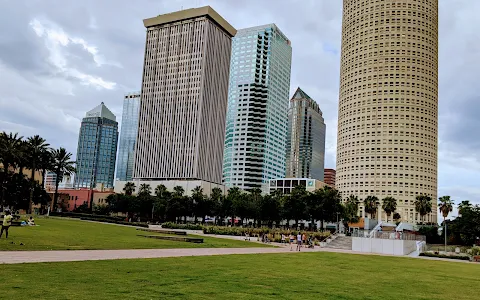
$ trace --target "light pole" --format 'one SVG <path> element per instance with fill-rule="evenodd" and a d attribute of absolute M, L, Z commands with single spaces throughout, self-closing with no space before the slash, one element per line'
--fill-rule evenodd
<path fill-rule="evenodd" d="M 340 212 L 336 212 L 337 216 L 337 233 L 339 233 L 339 216 Z"/>

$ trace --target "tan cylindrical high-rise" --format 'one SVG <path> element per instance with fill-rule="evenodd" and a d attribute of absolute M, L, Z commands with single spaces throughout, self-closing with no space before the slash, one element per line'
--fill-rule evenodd
<path fill-rule="evenodd" d="M 336 186 L 345 198 L 353 194 L 362 199 L 370 195 L 377 196 L 380 200 L 389 195 L 397 199 L 397 211 L 404 221 L 414 223 L 421 221 L 416 212 L 414 202 L 417 195 L 424 194 L 432 197 L 432 213 L 424 217 L 427 222 L 437 222 L 437 148 L 438 126 L 438 0 L 344 0 L 339 113 L 338 126 Z M 385 221 L 387 217 L 379 205 L 380 218 Z M 360 211 L 365 215 L 362 202 Z"/>

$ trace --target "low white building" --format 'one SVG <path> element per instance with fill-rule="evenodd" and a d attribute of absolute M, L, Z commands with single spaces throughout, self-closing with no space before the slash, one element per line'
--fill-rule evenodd
<path fill-rule="evenodd" d="M 299 186 L 304 186 L 307 191 L 312 192 L 319 189 L 323 188 L 326 184 L 319 180 L 308 178 L 279 178 L 277 179 L 273 179 L 269 180 L 267 184 L 263 185 L 263 192 L 267 194 L 271 193 L 276 190 L 280 191 L 283 194 L 290 194 L 295 187 L 301 185 Z"/>

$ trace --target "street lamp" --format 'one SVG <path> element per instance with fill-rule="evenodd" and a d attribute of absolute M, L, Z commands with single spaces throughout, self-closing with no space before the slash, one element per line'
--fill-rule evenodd
<path fill-rule="evenodd" d="M 337 216 L 337 233 L 339 233 L 339 216 L 340 212 L 336 212 Z"/>

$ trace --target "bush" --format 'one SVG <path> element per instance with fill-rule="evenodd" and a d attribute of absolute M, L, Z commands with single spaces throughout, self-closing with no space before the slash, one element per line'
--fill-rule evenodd
<path fill-rule="evenodd" d="M 83 213 L 69 212 L 50 212 L 50 216 L 66 217 L 75 218 L 80 218 L 84 217 L 87 218 L 106 219 L 114 221 L 122 221 L 126 218 L 125 217 L 113 216 L 102 215 L 92 214 Z"/>
<path fill-rule="evenodd" d="M 209 226 L 203 228 L 204 234 L 226 235 L 239 236 L 243 236 L 248 233 L 250 237 L 251 236 L 260 236 L 264 234 L 268 235 L 270 240 L 281 241 L 281 235 L 284 234 L 287 240 L 290 234 L 296 234 L 298 231 L 294 231 L 282 229 L 273 229 L 264 227 L 262 228 L 252 228 L 230 227 Z M 321 240 L 331 235 L 330 231 L 321 232 L 317 232 L 301 231 L 308 235 L 312 235 L 314 239 Z"/>
<path fill-rule="evenodd" d="M 473 256 L 475 256 L 480 255 L 480 247 L 474 246 L 476 247 L 471 248 L 471 250 L 470 254 Z"/>
<path fill-rule="evenodd" d="M 466 256 L 449 255 L 437 254 L 426 252 L 422 252 L 424 253 L 420 253 L 419 256 L 431 257 L 442 258 L 452 259 L 463 260 L 470 260 L 470 257 Z"/>
<path fill-rule="evenodd" d="M 193 230 L 201 230 L 205 228 L 201 225 L 195 224 L 179 224 L 172 222 L 166 222 L 162 224 L 162 228 L 174 229 Z"/>
<path fill-rule="evenodd" d="M 84 220 L 93 221 L 109 223 L 125 225 L 141 227 L 149 228 L 148 224 L 140 222 L 128 222 L 124 221 L 114 220 L 103 218 L 94 218 L 86 217 L 82 217 L 79 219 Z"/>

